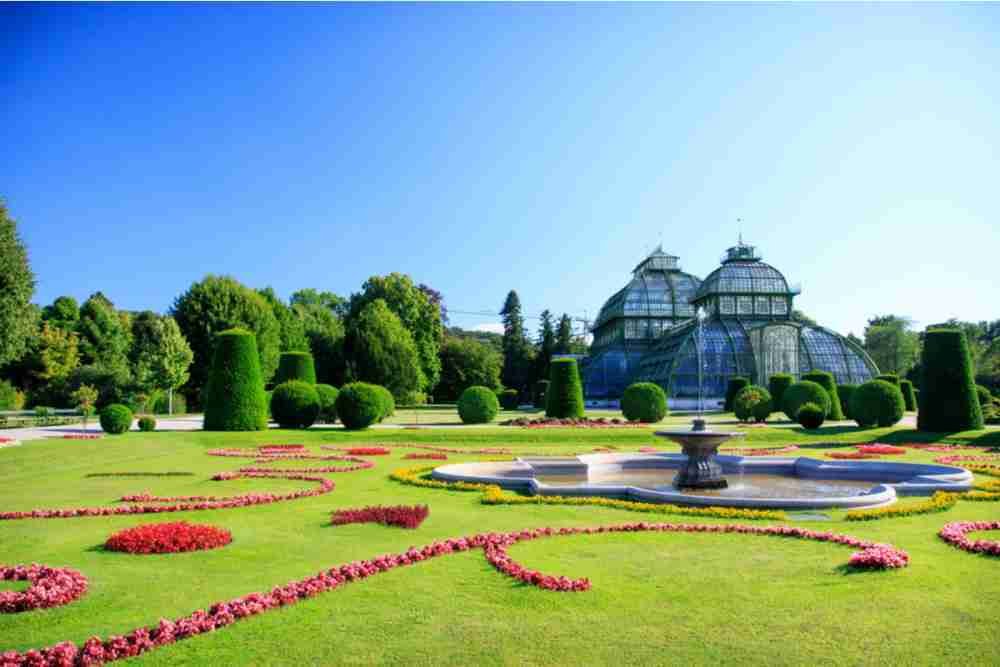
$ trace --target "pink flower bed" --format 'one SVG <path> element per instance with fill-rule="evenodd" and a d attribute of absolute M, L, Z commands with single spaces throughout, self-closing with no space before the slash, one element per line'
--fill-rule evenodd
<path fill-rule="evenodd" d="M 429 508 L 425 505 L 401 506 L 373 506 L 356 509 L 342 509 L 334 512 L 331 521 L 331 525 L 342 525 L 356 523 L 376 523 L 412 529 L 417 528 L 425 520 L 429 513 Z"/>
<path fill-rule="evenodd" d="M 971 540 L 966 537 L 968 533 L 981 531 L 1000 530 L 1000 521 L 981 521 L 979 522 L 955 522 L 946 524 L 939 532 L 939 536 L 945 541 L 953 546 L 972 553 L 1000 556 L 1000 541 L 990 540 Z"/>
<path fill-rule="evenodd" d="M 401 458 L 408 460 L 447 460 L 448 456 L 444 453 L 430 452 L 425 453 L 413 452 L 405 455 Z"/>
<path fill-rule="evenodd" d="M 720 453 L 727 455 L 748 456 L 771 456 L 794 452 L 798 450 L 798 446 L 791 445 L 786 447 L 774 448 L 756 448 L 742 449 L 738 448 L 723 450 Z"/>
<path fill-rule="evenodd" d="M 259 451 L 275 451 L 279 452 L 294 451 L 300 451 L 305 449 L 305 445 L 301 444 L 268 444 L 257 447 Z"/>
<path fill-rule="evenodd" d="M 934 459 L 935 463 L 950 464 L 966 462 L 975 463 L 983 463 L 985 468 L 996 467 L 989 464 L 1000 462 L 1000 456 L 992 456 L 986 455 L 982 456 L 966 455 L 954 455 L 948 456 L 938 457 Z"/>
<path fill-rule="evenodd" d="M 109 537 L 104 546 L 107 550 L 138 554 L 161 554 L 214 549 L 227 545 L 233 540 L 229 531 L 209 525 L 190 524 L 186 522 L 151 524 L 138 526 L 120 531 Z"/>
<path fill-rule="evenodd" d="M 383 447 L 353 447 L 345 449 L 349 455 L 356 456 L 378 456 L 390 454 L 390 450 Z"/>
<path fill-rule="evenodd" d="M 617 418 L 589 418 L 585 417 L 579 418 L 533 418 L 522 417 L 499 423 L 503 426 L 513 426 L 527 428 L 577 427 L 588 428 L 631 428 L 645 426 L 637 421 L 628 421 Z"/>
<path fill-rule="evenodd" d="M 97 434 L 65 434 L 61 436 L 62 439 L 75 440 L 94 440 L 101 439 L 103 435 Z"/>
<path fill-rule="evenodd" d="M 87 579 L 78 571 L 66 568 L 54 568 L 37 564 L 26 566 L 0 566 L 0 580 L 15 581 L 30 581 L 29 589 L 22 591 L 0 591 L 0 613 L 15 613 L 64 605 L 76 600 L 86 592 L 88 584 Z M 0 665 L 7 665 L 4 661 L 6 654 L 1 654 Z"/>
<path fill-rule="evenodd" d="M 879 459 L 880 457 L 878 454 L 861 452 L 859 451 L 849 451 L 845 452 L 829 452 L 825 454 L 828 458 L 839 459 L 855 460 L 862 459 Z"/>
<path fill-rule="evenodd" d="M 411 565 L 447 554 L 481 548 L 490 564 L 499 571 L 527 584 L 554 591 L 586 591 L 592 586 L 587 578 L 573 579 L 544 574 L 521 566 L 507 554 L 508 547 L 517 543 L 549 536 L 653 531 L 660 532 L 722 533 L 762 535 L 813 540 L 860 548 L 855 567 L 862 569 L 904 568 L 908 562 L 907 554 L 888 545 L 880 545 L 849 536 L 788 526 L 761 527 L 738 524 L 705 524 L 633 523 L 584 528 L 538 528 L 505 533 L 482 533 L 466 537 L 439 540 L 420 548 L 412 547 L 401 553 L 378 556 L 369 560 L 356 561 L 324 570 L 310 577 L 273 588 L 269 593 L 253 593 L 225 602 L 219 602 L 173 621 L 163 619 L 155 626 L 138 628 L 122 636 L 113 636 L 105 640 L 93 636 L 81 645 L 66 641 L 46 648 L 24 652 L 10 651 L 0 654 L 0 667 L 52 665 L 92 665 L 136 656 L 180 640 L 221 629 L 241 619 L 292 604 L 396 568 Z"/>
<path fill-rule="evenodd" d="M 414 444 L 402 444 L 394 443 L 391 445 L 385 445 L 379 444 L 374 446 L 386 448 L 395 447 L 418 449 L 434 452 L 453 454 L 486 455 L 507 455 L 512 453 L 511 450 L 503 448 L 492 448 L 470 449 L 465 450 L 438 446 Z M 320 449 L 335 451 L 342 451 L 349 448 L 342 447 L 322 445 Z"/>
<path fill-rule="evenodd" d="M 886 444 L 876 443 L 871 444 L 859 445 L 858 444 L 857 449 L 860 453 L 883 455 L 899 455 L 906 454 L 907 450 L 904 448 Z"/>

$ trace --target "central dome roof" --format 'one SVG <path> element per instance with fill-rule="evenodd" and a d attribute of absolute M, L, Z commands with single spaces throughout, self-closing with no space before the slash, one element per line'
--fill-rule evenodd
<path fill-rule="evenodd" d="M 722 261 L 722 265 L 707 276 L 700 286 L 695 296 L 696 301 L 712 295 L 725 294 L 790 294 L 794 293 L 782 273 L 772 266 L 761 261 L 754 247 L 741 244 L 729 249 Z"/>
<path fill-rule="evenodd" d="M 700 283 L 698 278 L 679 269 L 677 257 L 664 252 L 661 247 L 657 247 L 652 253 L 635 267 L 631 281 L 605 302 L 594 326 L 596 330 L 609 321 L 624 317 L 643 317 L 665 318 L 678 321 L 694 316 L 694 309 L 691 303 Z"/>

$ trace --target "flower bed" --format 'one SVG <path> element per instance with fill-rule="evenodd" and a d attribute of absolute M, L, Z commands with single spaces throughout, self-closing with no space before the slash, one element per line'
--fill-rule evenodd
<path fill-rule="evenodd" d="M 845 520 L 850 521 L 863 521 L 903 517 L 945 511 L 952 508 L 956 503 L 959 496 L 955 494 L 937 491 L 930 499 L 916 503 L 904 505 L 896 505 L 873 509 L 851 510 L 846 513 Z"/>
<path fill-rule="evenodd" d="M 411 529 L 415 529 L 425 520 L 429 513 L 429 508 L 425 505 L 401 506 L 371 506 L 358 509 L 342 509 L 334 512 L 331 521 L 331 525 L 342 525 L 356 523 L 377 523 Z"/>
<path fill-rule="evenodd" d="M 345 450 L 349 455 L 356 456 L 381 456 L 390 454 L 390 450 L 383 447 L 350 447 Z"/>
<path fill-rule="evenodd" d="M 492 486 L 487 484 L 460 481 L 456 482 L 445 482 L 424 478 L 425 474 L 433 470 L 435 466 L 425 467 L 397 469 L 390 474 L 390 479 L 404 484 L 426 488 L 440 489 L 458 491 L 484 491 Z"/>
<path fill-rule="evenodd" d="M 447 460 L 448 456 L 444 453 L 430 452 L 423 453 L 413 452 L 405 455 L 401 458 L 408 460 Z"/>
<path fill-rule="evenodd" d="M 139 554 L 161 554 L 215 549 L 227 545 L 233 540 L 229 531 L 209 525 L 190 524 L 186 522 L 141 525 L 120 531 L 109 537 L 105 544 L 107 550 Z"/>
<path fill-rule="evenodd" d="M 65 434 L 61 436 L 60 435 L 61 439 L 74 440 L 97 440 L 103 437 L 101 434 Z"/>
<path fill-rule="evenodd" d="M 902 455 L 908 453 L 905 448 L 886 444 L 876 443 L 868 444 L 858 445 L 857 450 L 862 453 L 868 454 L 887 455 Z"/>
<path fill-rule="evenodd" d="M 628 421 L 617 418 L 589 418 L 585 417 L 579 418 L 530 418 L 522 417 L 501 422 L 500 426 L 512 426 L 528 428 L 574 427 L 591 428 L 633 428 L 645 426 L 639 421 Z"/>
<path fill-rule="evenodd" d="M 305 445 L 301 444 L 266 444 L 258 447 L 258 450 L 263 451 L 276 451 L 280 452 L 305 450 Z"/>
<path fill-rule="evenodd" d="M 881 459 L 880 455 L 872 453 L 868 453 L 857 451 L 838 452 L 828 452 L 824 455 L 830 458 L 844 460 Z"/>
<path fill-rule="evenodd" d="M 194 476 L 194 472 L 168 471 L 166 472 L 117 472 L 95 473 L 90 473 L 84 476 L 87 478 L 117 477 L 167 477 L 190 476 Z"/>
<path fill-rule="evenodd" d="M 37 564 L 32 565 L 0 566 L 0 580 L 13 581 L 30 581 L 29 589 L 22 591 L 0 591 L 0 613 L 15 613 L 64 605 L 76 600 L 86 592 L 88 584 L 87 579 L 78 571 L 67 568 L 54 568 Z M 6 654 L 0 654 L 0 664 L 5 665 L 4 659 Z"/>
<path fill-rule="evenodd" d="M 797 451 L 799 447 L 795 445 L 775 448 L 739 448 L 720 450 L 720 454 L 740 456 L 771 456 L 789 453 Z"/>
<path fill-rule="evenodd" d="M 968 533 L 981 531 L 1000 530 L 1000 521 L 983 521 L 979 522 L 955 522 L 946 524 L 939 533 L 940 538 L 955 547 L 972 553 L 1000 556 L 1000 541 L 990 540 L 971 540 L 966 537 Z"/>

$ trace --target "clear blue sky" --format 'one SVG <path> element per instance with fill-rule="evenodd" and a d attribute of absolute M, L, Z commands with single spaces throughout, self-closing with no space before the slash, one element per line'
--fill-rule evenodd
<path fill-rule="evenodd" d="M 349 294 L 370 275 L 400 270 L 441 290 L 452 310 L 498 310 L 508 289 L 517 289 L 529 315 L 545 308 L 592 316 L 660 237 L 687 270 L 705 276 L 736 237 L 738 216 L 746 239 L 803 290 L 798 306 L 834 329 L 860 333 L 867 316 L 888 312 L 908 314 L 923 325 L 953 316 L 973 320 L 997 317 L 1000 229 L 1000 5 L 711 5 L 169 5 L 0 5 L 0 125 L 3 129 L 0 193 L 19 222 L 38 278 L 37 302 L 102 290 L 122 308 L 165 310 L 189 284 L 209 272 L 231 274 L 253 286 L 273 286 L 283 297 L 304 286 Z M 491 318 L 456 315 L 454 322 L 471 328 Z"/>

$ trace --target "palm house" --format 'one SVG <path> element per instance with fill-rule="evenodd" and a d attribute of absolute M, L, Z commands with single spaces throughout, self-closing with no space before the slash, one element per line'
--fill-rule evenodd
<path fill-rule="evenodd" d="M 754 247 L 741 243 L 727 250 L 720 266 L 701 281 L 677 268 L 677 259 L 658 249 L 636 268 L 631 282 L 607 301 L 593 329 L 592 355 L 583 363 L 583 375 L 586 397 L 593 402 L 615 401 L 627 385 L 638 380 L 652 381 L 663 387 L 675 407 L 693 406 L 699 397 L 699 358 L 701 363 L 701 396 L 711 402 L 724 396 L 729 377 L 743 376 L 765 387 L 771 374 L 788 373 L 796 377 L 812 370 L 830 371 L 839 383 L 859 384 L 872 378 L 879 371 L 861 347 L 827 328 L 793 320 L 791 315 L 798 288 L 790 285 L 781 272 L 761 260 Z"/>

